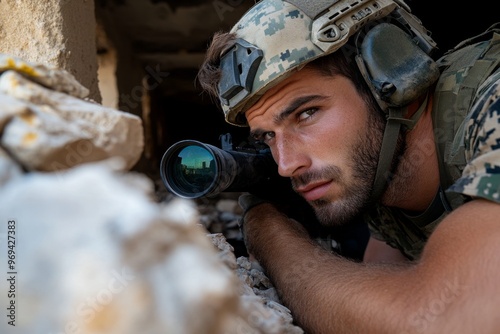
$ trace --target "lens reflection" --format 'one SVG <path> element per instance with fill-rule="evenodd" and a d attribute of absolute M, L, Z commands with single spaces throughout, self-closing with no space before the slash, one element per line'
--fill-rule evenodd
<path fill-rule="evenodd" d="M 175 166 L 176 170 L 174 172 L 175 176 L 179 182 L 178 186 L 185 191 L 196 192 L 200 192 L 204 191 L 210 187 L 214 180 L 216 169 L 213 155 L 205 148 L 199 146 L 191 145 L 185 147 L 179 152 Z"/>

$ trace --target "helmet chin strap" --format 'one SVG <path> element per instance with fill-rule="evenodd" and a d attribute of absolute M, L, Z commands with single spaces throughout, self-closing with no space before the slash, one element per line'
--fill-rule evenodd
<path fill-rule="evenodd" d="M 428 96 L 427 96 L 418 109 L 411 118 L 403 118 L 407 110 L 407 107 L 395 108 L 389 107 L 387 110 L 387 121 L 383 137 L 377 170 L 375 176 L 370 200 L 372 204 L 376 203 L 381 198 L 393 176 L 393 171 L 391 171 L 392 162 L 393 162 L 399 135 L 402 128 L 411 130 L 415 125 L 427 106 Z"/>

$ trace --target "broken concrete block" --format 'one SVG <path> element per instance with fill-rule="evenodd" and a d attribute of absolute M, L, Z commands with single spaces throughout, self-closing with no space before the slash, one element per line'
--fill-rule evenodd
<path fill-rule="evenodd" d="M 31 81 L 14 71 L 7 71 L 0 76 L 0 93 L 7 95 L 18 100 L 16 108 L 10 107 L 5 111 L 1 111 L 6 107 L 0 106 L 0 120 L 9 118 L 9 122 L 5 124 L 1 138 L 1 142 L 4 148 L 8 150 L 25 166 L 29 169 L 47 171 L 60 171 L 83 163 L 97 161 L 112 157 L 121 157 L 124 162 L 124 169 L 128 170 L 134 166 L 142 153 L 144 142 L 142 123 L 141 119 L 134 115 L 109 108 L 62 93 L 51 90 Z"/>
<path fill-rule="evenodd" d="M 1 245 L 6 245 L 7 221 L 15 221 L 15 263 L 12 269 L 16 295 L 12 298 L 0 298 L 0 307 L 5 311 L 11 299 L 17 307 L 15 331 L 21 333 L 135 334 L 140 333 L 235 333 L 231 319 L 239 317 L 237 277 L 220 261 L 217 251 L 206 235 L 206 231 L 197 222 L 197 214 L 194 204 L 186 200 L 177 199 L 162 205 L 154 203 L 145 189 L 152 191 L 152 184 L 145 176 L 129 174 L 125 177 L 103 164 L 88 164 L 70 169 L 62 179 L 53 173 L 34 173 L 12 180 L 0 188 Z M 10 284 L 5 278 L 0 283 L 0 291 L 8 291 Z M 6 320 L 0 323 L 0 333 L 9 333 Z M 6 264 L 6 250 L 0 252 L 0 260 Z"/>
<path fill-rule="evenodd" d="M 23 59 L 9 55 L 0 53 L 0 73 L 11 70 L 15 71 L 27 77 L 32 81 L 34 81 L 51 89 L 71 95 L 80 98 L 86 98 L 89 94 L 89 90 L 78 82 L 70 73 L 65 70 L 47 66 L 42 64 L 36 64 L 24 61 Z"/>

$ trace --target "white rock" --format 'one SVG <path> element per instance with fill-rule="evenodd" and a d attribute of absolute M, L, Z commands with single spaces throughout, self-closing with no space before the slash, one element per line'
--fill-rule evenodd
<path fill-rule="evenodd" d="M 6 124 L 14 117 L 24 117 L 29 115 L 30 111 L 27 103 L 18 100 L 6 94 L 0 93 L 0 134 Z"/>
<path fill-rule="evenodd" d="M 39 83 L 54 90 L 69 94 L 80 98 L 84 98 L 88 96 L 89 90 L 78 82 L 70 73 L 65 70 L 47 66 L 42 64 L 36 64 L 25 61 L 17 57 L 0 53 L 0 73 L 11 70 L 18 72 L 34 81 Z"/>
<path fill-rule="evenodd" d="M 10 180 L 22 176 L 23 172 L 17 163 L 15 163 L 7 153 L 0 147 L 0 187 L 1 187 Z"/>
<path fill-rule="evenodd" d="M 236 259 L 237 268 L 235 272 L 240 281 L 240 294 L 241 322 L 250 326 L 251 329 L 245 328 L 245 333 L 303 334 L 305 332 L 301 328 L 293 324 L 293 318 L 289 309 L 282 305 L 276 290 L 262 270 L 262 267 L 255 261 L 251 262 L 248 257 L 241 256 Z"/>
<path fill-rule="evenodd" d="M 141 181 L 133 180 L 133 176 L 122 177 L 104 164 L 90 164 L 74 168 L 61 177 L 53 173 L 32 173 L 24 177 L 12 179 L 0 189 L 1 252 L 0 262 L 6 264 L 7 221 L 15 221 L 16 255 L 15 269 L 16 291 L 16 332 L 39 334 L 53 333 L 116 334 L 157 333 L 231 333 L 232 319 L 239 316 L 237 278 L 220 260 L 217 252 L 198 223 L 196 208 L 186 200 L 176 199 L 164 206 L 152 202 L 144 186 L 149 181 L 144 177 L 136 176 Z M 0 299 L 0 308 L 6 310 L 9 301 L 6 294 Z M 3 320 L 0 324 L 0 333 L 6 333 L 12 328 Z M 8 291 L 8 282 L 5 278 L 0 281 L 0 291 Z"/>
<path fill-rule="evenodd" d="M 112 157 L 121 157 L 124 162 L 124 169 L 128 170 L 133 167 L 140 157 L 144 144 L 143 132 L 141 119 L 135 115 L 104 107 L 96 103 L 85 101 L 66 94 L 53 91 L 28 80 L 14 71 L 7 71 L 0 76 L 0 92 L 25 103 L 29 110 L 22 109 L 22 104 L 18 103 L 18 107 L 12 111 L 13 107 L 3 111 L 4 107 L 0 105 L 0 115 L 8 115 L 9 121 L 4 127 L 1 140 L 3 147 L 11 152 L 30 170 L 54 171 L 63 170 L 83 163 L 97 161 Z"/>

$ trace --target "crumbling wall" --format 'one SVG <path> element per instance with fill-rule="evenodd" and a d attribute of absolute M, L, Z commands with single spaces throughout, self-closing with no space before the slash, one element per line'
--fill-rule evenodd
<path fill-rule="evenodd" d="M 27 61 L 49 65 L 66 70 L 76 77 L 81 84 L 89 89 L 89 97 L 99 103 L 101 99 L 99 91 L 97 78 L 96 35 L 96 24 L 93 0 L 84 1 L 56 0 L 1 0 L 0 5 L 0 52 L 21 58 Z"/>

